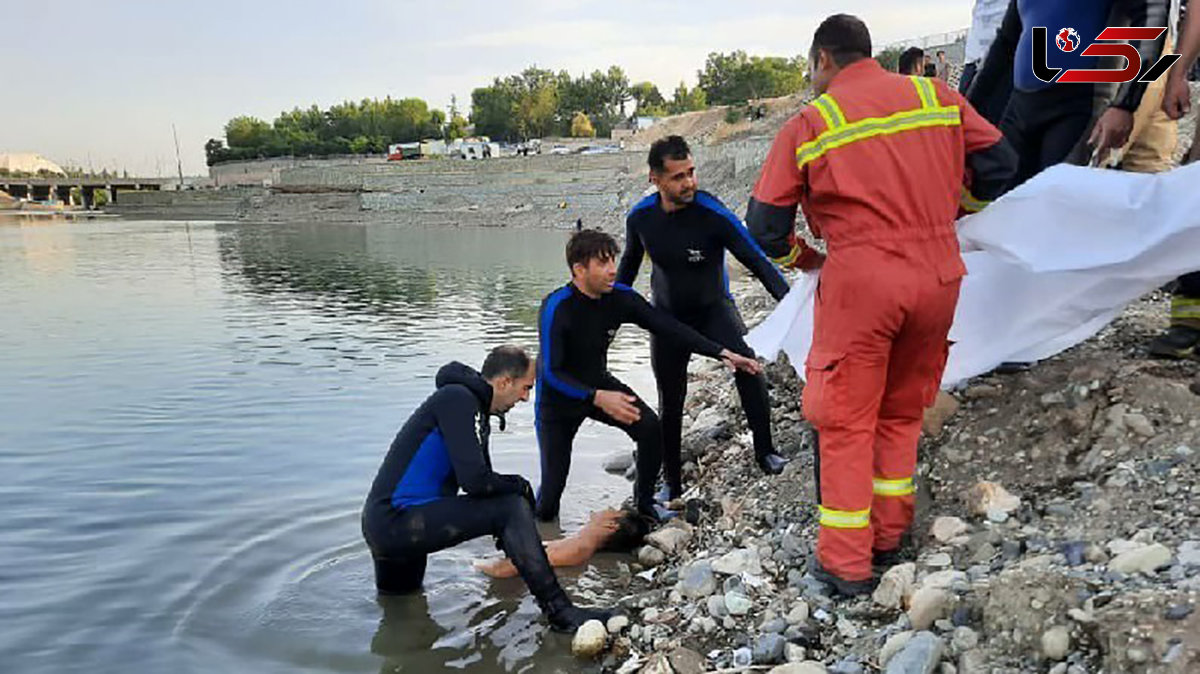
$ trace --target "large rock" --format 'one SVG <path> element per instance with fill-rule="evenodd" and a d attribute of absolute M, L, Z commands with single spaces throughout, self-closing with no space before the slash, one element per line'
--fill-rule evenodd
<path fill-rule="evenodd" d="M 715 618 L 723 618 L 729 615 L 728 609 L 725 603 L 725 597 L 721 594 L 713 594 L 707 598 L 706 607 L 709 615 Z"/>
<path fill-rule="evenodd" d="M 712 594 L 717 589 L 717 582 L 712 570 L 711 565 L 708 561 L 698 561 L 690 564 L 681 571 L 678 586 L 680 593 L 686 597 L 694 599 L 704 598 Z"/>
<path fill-rule="evenodd" d="M 898 654 L 891 658 L 885 670 L 885 674 L 931 674 L 939 666 L 944 648 L 943 642 L 931 632 L 923 631 L 915 634 Z"/>
<path fill-rule="evenodd" d="M 607 472 L 612 474 L 623 475 L 634 464 L 634 458 L 632 453 L 626 450 L 622 450 L 609 455 L 603 462 L 603 469 Z"/>
<path fill-rule="evenodd" d="M 1059 625 L 1051 628 L 1041 635 L 1041 649 L 1043 656 L 1050 660 L 1057 661 L 1064 660 L 1070 652 L 1071 646 L 1070 630 L 1066 627 Z"/>
<path fill-rule="evenodd" d="M 680 551 L 691 539 L 693 535 L 691 529 L 678 526 L 666 526 L 646 536 L 646 542 L 658 548 L 669 555 L 673 555 Z"/>
<path fill-rule="evenodd" d="M 968 528 L 967 524 L 957 517 L 944 516 L 936 518 L 931 527 L 931 535 L 940 542 L 947 543 L 967 532 Z"/>
<path fill-rule="evenodd" d="M 901 607 L 905 596 L 912 591 L 915 581 L 915 563 L 904 563 L 892 567 L 882 576 L 879 584 L 873 593 L 872 597 L 875 603 L 883 607 L 895 609 Z"/>
<path fill-rule="evenodd" d="M 753 602 L 742 592 L 735 590 L 734 591 L 726 592 L 724 596 L 726 606 L 730 614 L 736 616 L 741 616 L 747 614 L 753 606 Z"/>
<path fill-rule="evenodd" d="M 878 659 L 880 666 L 886 666 L 891 659 L 904 648 L 914 635 L 913 631 L 904 631 L 889 636 L 880 650 L 878 655 Z"/>
<path fill-rule="evenodd" d="M 1108 569 L 1126 574 L 1139 573 L 1151 574 L 1158 569 L 1168 565 L 1171 560 L 1171 551 L 1161 544 L 1155 543 L 1126 551 L 1119 554 L 1109 562 Z"/>
<path fill-rule="evenodd" d="M 786 640 L 781 634 L 766 634 L 761 636 L 755 641 L 752 655 L 754 664 L 762 665 L 783 663 Z"/>
<path fill-rule="evenodd" d="M 738 575 L 745 572 L 755 575 L 762 575 L 762 569 L 760 559 L 757 550 L 744 548 L 731 551 L 713 562 L 712 567 L 715 572 L 727 575 Z"/>
<path fill-rule="evenodd" d="M 607 641 L 607 632 L 604 625 L 598 620 L 589 620 L 577 629 L 572 642 L 572 654 L 579 658 L 592 658 L 604 651 Z"/>
<path fill-rule="evenodd" d="M 935 621 L 949 616 L 954 604 L 954 596 L 945 590 L 939 588 L 921 587 L 912 596 L 908 610 L 908 616 L 913 629 L 918 631 L 927 629 L 932 626 Z"/>
<path fill-rule="evenodd" d="M 668 654 L 668 661 L 675 674 L 701 674 L 707 670 L 705 658 L 700 654 L 688 648 L 681 647 L 675 649 Z"/>
<path fill-rule="evenodd" d="M 1200 541 L 1190 540 L 1182 543 L 1179 548 L 1177 556 L 1180 564 L 1186 567 L 1200 567 Z"/>
<path fill-rule="evenodd" d="M 654 567 L 663 563 L 666 559 L 666 553 L 660 549 L 651 545 L 645 545 L 640 548 L 637 556 L 639 563 L 647 567 Z"/>
<path fill-rule="evenodd" d="M 1020 505 L 1020 498 L 1007 491 L 1004 487 L 997 483 L 985 481 L 981 481 L 971 488 L 965 496 L 966 504 L 970 512 L 975 515 L 984 516 L 993 511 L 1008 513 L 1016 510 Z"/>
<path fill-rule="evenodd" d="M 936 437 L 940 434 L 946 423 L 960 410 L 960 404 L 956 398 L 943 391 L 939 391 L 933 405 L 925 410 L 921 429 L 928 435 Z"/>

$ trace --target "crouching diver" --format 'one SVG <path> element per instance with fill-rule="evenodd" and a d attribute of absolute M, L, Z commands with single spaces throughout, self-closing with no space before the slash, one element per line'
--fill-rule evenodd
<path fill-rule="evenodd" d="M 381 595 L 418 591 L 424 577 L 427 555 L 480 536 L 493 535 L 534 596 L 554 630 L 570 632 L 589 619 L 606 620 L 612 612 L 576 607 L 561 588 L 548 559 L 533 518 L 534 495 L 529 482 L 520 476 L 493 472 L 488 449 L 491 414 L 502 415 L 520 401 L 527 401 L 536 376 L 531 358 L 521 348 L 504 346 L 491 350 L 480 373 L 457 362 L 443 366 L 436 376 L 437 390 L 413 413 L 394 439 L 374 482 L 362 512 L 363 533 L 374 560 L 376 586 Z"/>

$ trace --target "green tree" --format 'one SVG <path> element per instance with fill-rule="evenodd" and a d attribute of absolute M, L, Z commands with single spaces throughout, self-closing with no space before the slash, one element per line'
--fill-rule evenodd
<path fill-rule="evenodd" d="M 704 90 L 698 86 L 690 90 L 682 81 L 674 92 L 673 98 L 668 107 L 668 111 L 672 114 L 678 114 L 692 111 L 703 110 L 708 107 L 708 101 Z"/>
<path fill-rule="evenodd" d="M 699 71 L 699 87 L 703 89 L 710 104 L 719 105 L 744 102 L 750 99 L 781 96 L 796 93 L 802 89 L 806 80 L 806 60 L 799 56 L 793 58 L 749 56 L 743 51 L 738 50 L 727 54 L 714 52 L 709 54 L 703 70 Z"/>
<path fill-rule="evenodd" d="M 571 137 L 580 138 L 595 138 L 596 132 L 588 116 L 582 112 L 577 112 L 573 117 L 570 130 Z"/>
<path fill-rule="evenodd" d="M 636 113 L 640 115 L 648 114 L 650 110 L 660 110 L 664 108 L 666 102 L 658 88 L 652 82 L 640 82 L 629 86 L 630 96 L 634 100 Z"/>
<path fill-rule="evenodd" d="M 262 120 L 248 116 L 240 116 L 232 119 L 226 124 L 225 129 L 226 140 L 230 147 L 253 148 L 264 148 L 271 142 L 273 134 L 273 127 Z"/>
<path fill-rule="evenodd" d="M 884 69 L 895 72 L 899 67 L 899 59 L 902 53 L 901 49 L 897 47 L 890 47 L 877 54 L 876 59 Z"/>

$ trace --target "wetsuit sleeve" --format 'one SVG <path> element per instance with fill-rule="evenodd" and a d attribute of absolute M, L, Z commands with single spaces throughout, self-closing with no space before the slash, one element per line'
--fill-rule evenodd
<path fill-rule="evenodd" d="M 477 398 L 463 386 L 454 386 L 448 388 L 434 408 L 435 420 L 442 434 L 454 473 L 460 487 L 470 496 L 485 497 L 507 494 L 523 494 L 524 480 L 518 476 L 498 474 L 492 470 L 476 434 L 476 414 L 479 408 Z"/>
<path fill-rule="evenodd" d="M 539 322 L 540 338 L 539 375 L 545 383 L 568 398 L 590 402 L 594 397 L 595 389 L 580 382 L 565 370 L 565 348 L 568 333 L 567 316 L 560 308 L 553 295 L 543 306 Z"/>
<path fill-rule="evenodd" d="M 741 220 L 717 199 L 711 198 L 713 208 L 723 223 L 723 242 L 726 248 L 746 267 L 754 274 L 772 296 L 778 301 L 783 299 L 789 291 L 789 285 L 784 277 L 754 240 Z"/>
<path fill-rule="evenodd" d="M 1018 167 L 1018 155 L 996 127 L 982 116 L 962 95 L 939 82 L 935 82 L 940 101 L 959 107 L 966 157 L 966 164 L 970 171 L 970 185 L 964 191 L 961 205 L 966 212 L 976 212 L 1001 195 L 1015 175 Z"/>
<path fill-rule="evenodd" d="M 1141 58 L 1141 67 L 1137 78 L 1120 86 L 1110 106 L 1133 112 L 1138 108 L 1145 93 L 1148 83 L 1139 81 L 1158 60 L 1163 52 L 1167 34 L 1165 33 L 1156 40 L 1152 41 L 1144 40 L 1130 43 L 1137 49 Z M 1170 0 L 1126 0 L 1118 6 L 1118 10 L 1123 10 L 1130 26 L 1167 26 L 1169 21 Z"/>
<path fill-rule="evenodd" d="M 774 262 L 785 267 L 803 266 L 819 254 L 796 236 L 795 227 L 797 210 L 807 183 L 806 170 L 799 167 L 796 160 L 796 149 L 815 135 L 807 122 L 799 115 L 789 120 L 778 133 L 769 151 L 747 207 L 746 225 L 759 246 Z"/>
<path fill-rule="evenodd" d="M 644 247 L 640 237 L 636 234 L 630 215 L 626 222 L 625 248 L 619 263 L 616 282 L 629 286 L 633 285 L 638 275 L 642 259 L 645 253 Z"/>
<path fill-rule="evenodd" d="M 653 307 L 641 295 L 629 288 L 617 288 L 612 292 L 619 293 L 622 304 L 624 322 L 631 322 L 660 337 L 665 338 L 694 353 L 717 359 L 724 347 L 709 339 L 690 327 L 680 322 L 668 314 Z"/>
<path fill-rule="evenodd" d="M 967 92 L 967 99 L 975 108 L 990 111 L 987 102 L 991 100 L 1004 78 L 1012 79 L 1016 49 L 1021 36 L 1022 26 L 1017 0 L 1011 0 L 992 44 Z M 993 124 L 999 123 L 999 119 L 989 119 Z M 996 114 L 1003 114 L 997 108 Z"/>

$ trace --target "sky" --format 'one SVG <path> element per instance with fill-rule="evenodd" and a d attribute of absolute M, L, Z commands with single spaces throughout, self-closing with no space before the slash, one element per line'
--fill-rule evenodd
<path fill-rule="evenodd" d="M 531 65 L 578 74 L 619 64 L 633 82 L 650 80 L 668 97 L 681 80 L 692 86 L 708 52 L 741 49 L 753 55 L 795 56 L 806 52 L 814 28 L 829 14 L 848 11 L 866 20 L 876 45 L 965 28 L 970 21 L 971 0 L 761 0 L 750 3 L 723 1 L 444 0 L 436 2 L 366 0 L 269 2 L 250 0 L 7 1 L 0 8 L 4 30 L 0 56 L 6 75 L 0 97 L 0 152 L 37 152 L 61 164 L 128 171 L 137 176 L 171 175 L 176 171 L 172 125 L 177 129 L 184 174 L 205 175 L 203 144 L 208 138 L 222 138 L 225 121 L 243 113 L 271 121 L 282 111 L 315 103 L 323 108 L 348 99 L 418 97 L 444 110 L 456 94 L 461 110 L 469 110 L 471 90 Z"/>

